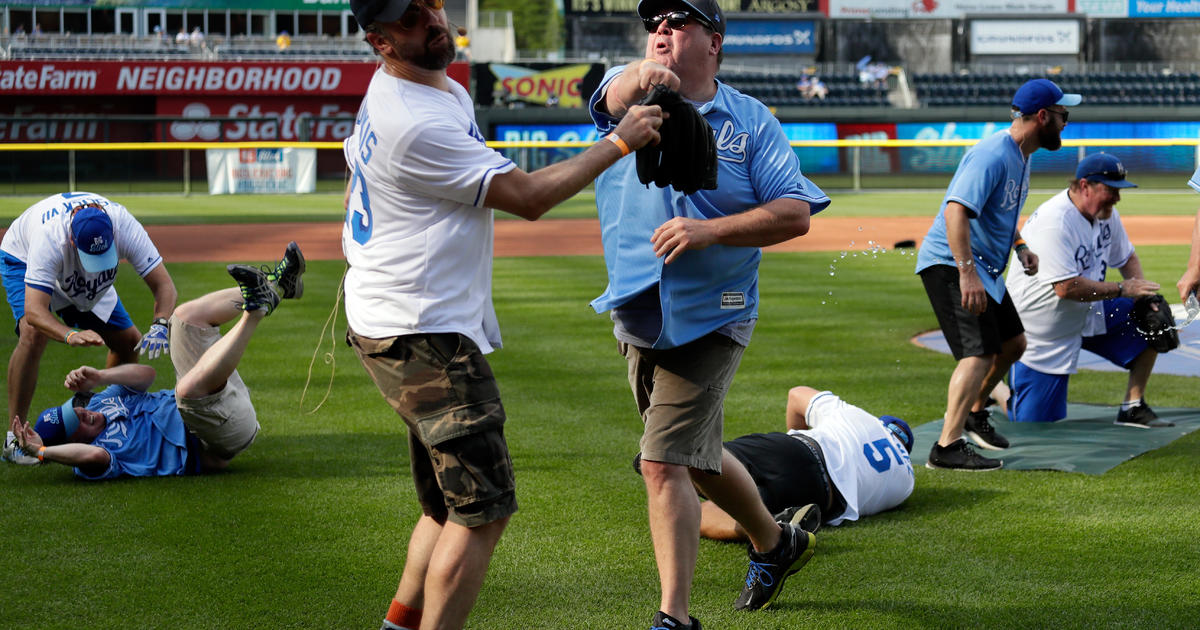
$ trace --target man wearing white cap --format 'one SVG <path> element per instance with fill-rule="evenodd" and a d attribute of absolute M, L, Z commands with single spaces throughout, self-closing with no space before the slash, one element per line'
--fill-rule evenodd
<path fill-rule="evenodd" d="M 1158 353 L 1138 331 L 1130 316 L 1134 299 L 1155 294 L 1161 286 L 1144 278 L 1140 261 L 1125 231 L 1115 205 L 1119 202 L 1121 189 L 1137 187 L 1126 178 L 1126 169 L 1114 155 L 1096 152 L 1080 161 L 1070 187 L 1045 202 L 1032 214 L 1022 230 L 1029 244 L 1040 256 L 1040 269 L 1033 275 L 1009 274 L 1006 284 L 1026 330 L 1027 350 L 1010 371 L 1009 420 L 1023 422 L 1055 421 L 1066 417 L 1067 389 L 1070 375 L 1076 372 L 1080 348 L 1087 349 L 1130 371 L 1129 380 L 1117 424 L 1144 428 L 1173 426 L 1158 418 L 1142 398 Z M 1107 268 L 1119 269 L 1123 282 L 1105 282 Z"/>
<path fill-rule="evenodd" d="M 124 206 L 99 195 L 83 192 L 62 193 L 39 201 L 14 220 L 0 244 L 0 263 L 7 300 L 15 319 L 18 341 L 8 364 L 8 419 L 26 420 L 36 386 L 39 361 L 50 339 L 75 347 L 106 345 L 109 349 L 106 367 L 137 362 L 139 349 L 152 359 L 167 350 L 167 321 L 176 306 L 177 292 L 158 252 L 143 227 Z M 113 286 L 120 258 L 129 261 L 148 286 L 154 298 L 153 324 L 144 338 L 127 313 Z"/>
<path fill-rule="evenodd" d="M 1013 96 L 1011 126 L 979 142 L 964 155 L 948 188 L 943 204 L 919 251 L 917 268 L 939 323 L 957 363 L 949 383 L 947 404 L 941 436 L 931 448 L 927 467 L 960 470 L 995 470 L 1002 467 L 1002 460 L 980 456 L 965 440 L 964 432 L 983 448 L 1004 449 L 1009 443 L 992 428 L 986 408 L 987 396 L 1025 349 L 1024 330 L 1011 298 L 1006 295 L 1003 273 L 1013 248 L 1027 275 L 1037 273 L 1038 257 L 1026 246 L 1017 229 L 1018 218 L 1029 190 L 1029 157 L 1040 148 L 1057 151 L 1061 146 L 1061 134 L 1069 115 L 1065 107 L 1080 103 L 1080 95 L 1066 94 L 1050 80 L 1036 79 L 1026 82 Z"/>

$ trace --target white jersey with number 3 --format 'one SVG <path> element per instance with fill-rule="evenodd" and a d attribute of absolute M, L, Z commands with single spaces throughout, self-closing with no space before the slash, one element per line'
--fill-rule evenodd
<path fill-rule="evenodd" d="M 858 407 L 845 402 L 831 392 L 825 391 L 812 398 L 805 416 L 810 429 L 788 431 L 790 435 L 803 434 L 813 439 L 821 446 L 829 476 L 847 503 L 844 514 L 828 522 L 832 525 L 888 510 L 904 502 L 914 489 L 914 474 L 909 454 L 901 442 L 874 416 Z"/>
<path fill-rule="evenodd" d="M 344 152 L 352 177 L 342 244 L 350 268 L 345 281 L 347 319 L 356 334 L 373 339 L 419 333 L 456 332 L 471 338 L 485 354 L 501 344 L 491 296 L 491 269 L 493 238 L 493 213 L 483 206 L 493 176 L 516 168 L 508 158 L 487 147 L 474 119 L 473 103 L 464 88 L 450 80 L 448 92 L 388 75 L 381 69 L 375 73 L 359 111 L 353 135 L 344 141 Z"/>

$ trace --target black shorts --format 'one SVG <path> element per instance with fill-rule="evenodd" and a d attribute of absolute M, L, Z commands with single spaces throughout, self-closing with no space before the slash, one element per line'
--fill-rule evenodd
<path fill-rule="evenodd" d="M 955 267 L 947 265 L 932 265 L 919 273 L 941 329 L 955 359 L 959 360 L 968 357 L 998 354 L 1003 343 L 1023 333 L 1024 329 L 1010 294 L 1006 291 L 1003 301 L 998 304 L 989 294 L 985 312 L 977 316 L 963 308 L 959 280 L 959 272 Z"/>
<path fill-rule="evenodd" d="M 768 511 L 774 515 L 789 507 L 815 504 L 821 508 L 823 521 L 828 521 L 841 515 L 847 506 L 839 491 L 832 485 L 820 454 L 803 441 L 785 433 L 774 432 L 745 435 L 724 443 L 725 449 L 744 465 L 753 480 Z"/>

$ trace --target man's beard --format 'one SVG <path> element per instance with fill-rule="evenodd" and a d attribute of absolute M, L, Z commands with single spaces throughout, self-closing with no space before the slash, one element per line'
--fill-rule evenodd
<path fill-rule="evenodd" d="M 1041 129 L 1038 133 L 1039 146 L 1050 151 L 1056 151 L 1062 147 L 1061 131 L 1048 126 Z"/>
<path fill-rule="evenodd" d="M 418 67 L 428 70 L 445 70 L 455 58 L 455 48 L 448 29 L 438 26 L 432 25 L 427 28 L 426 40 L 420 45 L 415 44 L 404 50 L 401 56 Z M 444 36 L 438 44 L 433 42 L 440 36 Z"/>

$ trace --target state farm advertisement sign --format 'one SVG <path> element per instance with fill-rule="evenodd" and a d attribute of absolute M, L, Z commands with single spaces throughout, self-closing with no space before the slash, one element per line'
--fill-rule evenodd
<path fill-rule="evenodd" d="M 48 95 L 61 94 L 74 96 L 84 93 L 91 95 L 249 95 L 278 96 L 291 94 L 322 95 L 354 95 L 362 97 L 377 66 L 374 62 L 239 62 L 131 61 L 0 61 L 0 94 Z"/>
<path fill-rule="evenodd" d="M 157 115 L 195 120 L 180 120 L 172 122 L 160 131 L 162 141 L 294 141 L 302 139 L 312 141 L 340 141 L 352 134 L 354 118 L 361 100 L 361 96 L 321 98 L 317 97 L 281 99 L 273 98 L 222 97 L 192 98 L 169 97 L 157 99 Z"/>

